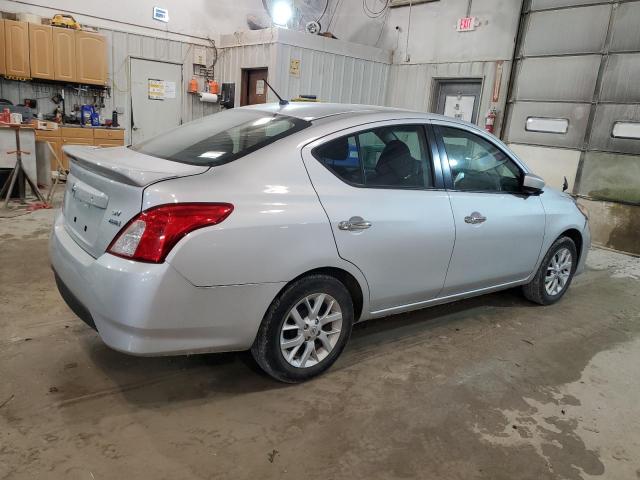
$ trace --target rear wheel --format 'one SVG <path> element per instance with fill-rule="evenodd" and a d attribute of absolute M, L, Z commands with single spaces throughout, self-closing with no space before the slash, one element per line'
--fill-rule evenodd
<path fill-rule="evenodd" d="M 571 283 L 577 264 L 577 250 L 574 241 L 568 237 L 560 237 L 554 243 L 548 251 L 539 268 L 531 282 L 523 287 L 523 292 L 526 298 L 536 303 L 543 305 L 549 305 L 556 302 L 565 294 Z"/>
<path fill-rule="evenodd" d="M 339 281 L 333 277 L 318 274 L 301 278 L 287 287 L 272 304 L 264 318 L 251 350 L 254 359 L 266 373 L 280 381 L 291 383 L 302 382 L 322 373 L 332 365 L 345 347 L 351 332 L 354 316 L 352 300 L 346 287 Z"/>

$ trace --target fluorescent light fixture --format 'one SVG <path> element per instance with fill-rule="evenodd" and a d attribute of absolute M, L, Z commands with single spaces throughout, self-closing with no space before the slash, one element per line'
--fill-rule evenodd
<path fill-rule="evenodd" d="M 200 157 L 198 158 L 206 158 L 215 159 L 225 154 L 227 152 L 217 151 L 207 151 L 198 156 Z"/>
<path fill-rule="evenodd" d="M 640 122 L 632 122 L 618 121 L 614 123 L 611 135 L 616 138 L 636 139 L 640 139 Z"/>
<path fill-rule="evenodd" d="M 284 0 L 279 0 L 273 5 L 272 10 L 272 17 L 274 24 L 282 26 L 286 26 L 292 17 L 293 13 L 291 6 L 289 2 Z"/>
<path fill-rule="evenodd" d="M 569 120 L 562 118 L 528 117 L 526 121 L 525 130 L 529 131 L 538 132 L 560 134 L 566 134 L 568 130 Z"/>

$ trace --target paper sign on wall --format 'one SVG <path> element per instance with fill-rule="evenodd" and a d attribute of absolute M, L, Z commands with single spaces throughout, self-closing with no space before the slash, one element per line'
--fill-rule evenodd
<path fill-rule="evenodd" d="M 165 81 L 158 79 L 148 79 L 148 98 L 152 100 L 164 100 L 165 96 Z"/>
<path fill-rule="evenodd" d="M 148 79 L 148 98 L 152 100 L 157 100 L 172 99 L 176 98 L 176 82 L 166 81 L 158 79 Z"/>
<path fill-rule="evenodd" d="M 166 81 L 164 81 L 164 98 L 168 99 L 172 99 L 176 98 L 176 82 Z"/>
<path fill-rule="evenodd" d="M 461 95 L 446 95 L 445 100 L 444 115 L 450 117 L 469 122 L 472 122 L 474 103 L 475 105 L 475 96 Z"/>
<path fill-rule="evenodd" d="M 256 95 L 264 95 L 265 91 L 265 84 L 264 80 L 257 80 L 256 85 Z"/>
<path fill-rule="evenodd" d="M 300 60 L 298 59 L 291 59 L 290 61 L 290 65 L 289 72 L 291 76 L 298 77 L 300 76 Z"/>

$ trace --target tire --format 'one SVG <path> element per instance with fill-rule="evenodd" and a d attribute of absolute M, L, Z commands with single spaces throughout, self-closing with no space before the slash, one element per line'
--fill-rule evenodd
<path fill-rule="evenodd" d="M 562 298 L 568 289 L 572 281 L 577 266 L 578 260 L 577 250 L 574 241 L 568 237 L 564 236 L 557 239 L 548 250 L 537 271 L 530 283 L 522 287 L 524 295 L 528 300 L 541 305 L 550 305 L 556 302 Z M 561 269 L 556 268 L 559 265 L 563 265 L 562 259 L 565 252 L 570 254 L 571 265 Z M 550 278 L 553 279 L 553 274 L 558 279 L 554 290 L 552 280 L 551 284 L 547 284 L 547 270 L 555 268 Z M 566 274 L 565 284 L 561 284 Z"/>
<path fill-rule="evenodd" d="M 310 379 L 324 372 L 334 363 L 345 347 L 350 336 L 354 319 L 354 311 L 352 299 L 346 287 L 334 277 L 320 274 L 313 274 L 299 279 L 290 284 L 273 302 L 265 315 L 251 349 L 252 356 L 261 368 L 270 376 L 280 381 L 288 383 L 299 383 Z"/>

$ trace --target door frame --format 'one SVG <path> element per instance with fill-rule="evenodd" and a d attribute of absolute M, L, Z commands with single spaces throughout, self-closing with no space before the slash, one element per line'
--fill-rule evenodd
<path fill-rule="evenodd" d="M 269 69 L 267 65 L 263 67 L 249 67 L 241 68 L 240 98 L 240 107 L 248 105 L 249 87 L 249 72 L 258 71 L 266 71 L 268 78 Z M 268 97 L 268 86 L 267 88 L 266 96 Z"/>
<path fill-rule="evenodd" d="M 480 116 L 480 107 L 482 103 L 485 84 L 485 75 L 475 77 L 461 77 L 449 76 L 433 77 L 432 82 L 431 95 L 429 100 L 430 110 L 435 113 L 437 112 L 439 94 L 443 85 L 449 83 L 456 83 L 479 84 L 480 88 L 477 105 L 475 106 L 476 114 L 475 121 L 472 117 L 472 123 L 476 124 L 477 121 Z"/>
<path fill-rule="evenodd" d="M 141 56 L 129 55 L 127 59 L 126 65 L 128 69 L 127 82 L 128 80 L 128 101 L 125 107 L 125 113 L 128 117 L 128 125 L 124 126 L 125 132 L 125 141 L 128 145 L 132 144 L 133 128 L 133 101 L 132 60 L 138 60 L 160 63 L 179 66 L 181 74 L 180 79 L 179 115 L 179 125 L 182 125 L 184 121 L 184 100 L 183 93 L 185 90 L 185 84 L 184 80 L 185 76 L 183 63 L 146 58 Z M 114 110 L 116 106 L 114 101 Z"/>

